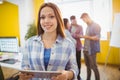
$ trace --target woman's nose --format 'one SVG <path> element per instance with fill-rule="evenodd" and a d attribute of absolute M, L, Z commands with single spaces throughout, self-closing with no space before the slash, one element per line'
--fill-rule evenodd
<path fill-rule="evenodd" d="M 45 22 L 50 22 L 50 20 L 47 16 L 45 19 Z"/>

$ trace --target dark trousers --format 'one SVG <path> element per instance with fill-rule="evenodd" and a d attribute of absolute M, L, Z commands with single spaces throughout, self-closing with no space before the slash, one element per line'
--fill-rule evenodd
<path fill-rule="evenodd" d="M 88 51 L 83 51 L 84 53 L 84 58 L 87 69 L 87 80 L 90 80 L 91 76 L 91 68 L 93 71 L 95 76 L 95 80 L 100 80 L 100 77 L 97 65 L 96 60 L 96 54 L 89 55 Z"/>
<path fill-rule="evenodd" d="M 77 79 L 80 80 L 81 76 L 80 78 L 81 66 L 81 50 L 77 51 L 76 49 L 76 58 L 78 69 L 79 69 Z"/>

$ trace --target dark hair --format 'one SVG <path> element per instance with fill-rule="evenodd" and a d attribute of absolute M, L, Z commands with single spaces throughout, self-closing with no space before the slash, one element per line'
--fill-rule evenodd
<path fill-rule="evenodd" d="M 89 17 L 88 14 L 89 13 L 83 13 L 80 18 Z"/>
<path fill-rule="evenodd" d="M 73 14 L 70 18 L 70 20 L 76 19 L 76 18 Z"/>
<path fill-rule="evenodd" d="M 40 8 L 39 10 L 38 17 L 37 30 L 38 28 L 38 35 L 40 35 L 44 33 L 44 31 L 41 26 L 40 21 L 40 17 L 41 11 L 44 7 L 48 7 L 52 8 L 55 14 L 55 16 L 57 20 L 58 25 L 57 26 L 57 36 L 59 33 L 60 36 L 64 38 L 65 36 L 64 30 L 64 26 L 62 18 L 61 13 L 58 7 L 56 7 L 58 6 L 52 3 L 48 2 L 49 3 L 43 3 Z"/>
<path fill-rule="evenodd" d="M 64 25 L 67 30 L 68 28 L 67 26 L 68 20 L 67 18 L 63 18 Z"/>

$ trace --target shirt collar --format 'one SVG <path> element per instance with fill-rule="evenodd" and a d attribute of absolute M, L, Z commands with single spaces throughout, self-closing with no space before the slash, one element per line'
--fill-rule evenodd
<path fill-rule="evenodd" d="M 56 41 L 56 43 L 61 43 L 62 42 L 64 38 L 63 38 L 59 35 L 58 34 Z"/>

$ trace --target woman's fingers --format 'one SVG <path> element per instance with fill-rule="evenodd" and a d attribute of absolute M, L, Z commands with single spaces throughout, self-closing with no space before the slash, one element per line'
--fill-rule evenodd
<path fill-rule="evenodd" d="M 19 75 L 21 80 L 28 80 L 33 77 L 33 74 L 24 73 L 20 73 Z"/>

